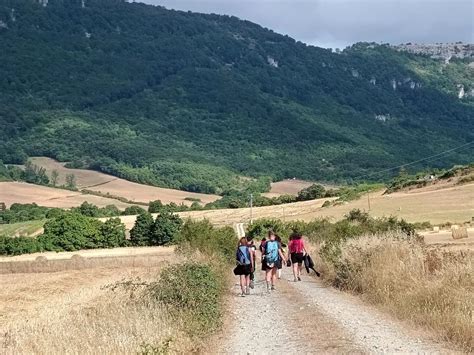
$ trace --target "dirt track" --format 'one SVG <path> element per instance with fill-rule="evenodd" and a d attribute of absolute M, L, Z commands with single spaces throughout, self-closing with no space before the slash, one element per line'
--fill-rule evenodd
<path fill-rule="evenodd" d="M 268 354 L 365 353 L 446 353 L 451 351 L 443 344 L 439 344 L 425 335 L 412 330 L 407 326 L 366 305 L 358 299 L 323 286 L 316 278 L 304 275 L 302 282 L 293 282 L 289 268 L 284 268 L 282 280 L 277 282 L 277 290 L 267 295 L 264 284 L 261 280 L 263 276 L 261 272 L 257 272 L 258 281 L 251 295 L 243 298 L 238 296 L 239 288 L 238 284 L 232 290 L 234 295 L 231 301 L 229 322 L 224 335 L 218 340 L 221 345 L 218 353 L 233 354 Z"/>

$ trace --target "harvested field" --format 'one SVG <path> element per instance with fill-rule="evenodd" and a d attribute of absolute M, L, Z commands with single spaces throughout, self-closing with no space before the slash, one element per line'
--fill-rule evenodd
<path fill-rule="evenodd" d="M 454 223 L 463 223 L 470 220 L 474 214 L 474 183 L 445 189 L 415 193 L 395 193 L 384 196 L 382 191 L 370 193 L 370 214 L 376 217 L 389 216 L 397 216 L 411 222 L 423 222 L 427 221 L 433 224 L 440 224 L 448 221 Z M 280 218 L 286 220 L 301 220 L 308 221 L 318 218 L 328 218 L 333 221 L 341 219 L 351 210 L 356 208 L 368 211 L 368 196 L 364 195 L 358 200 L 335 206 L 322 208 L 322 204 L 328 199 L 321 199 L 274 206 L 259 207 L 253 208 L 252 213 L 253 219 L 262 218 Z M 240 209 L 230 209 L 184 212 L 179 214 L 184 218 L 203 219 L 207 218 L 216 225 L 232 225 L 236 223 L 248 222 L 250 218 L 250 207 Z M 132 228 L 135 216 L 123 216 L 122 220 L 128 228 Z"/>
<path fill-rule="evenodd" d="M 117 282 L 130 281 L 136 282 L 156 280 L 162 267 L 174 258 L 173 251 L 169 250 L 161 256 L 141 255 L 122 257 L 98 258 L 86 259 L 93 263 L 90 268 L 73 268 L 78 264 L 77 260 L 55 260 L 64 266 L 62 271 L 39 273 L 42 268 L 26 273 L 16 273 L 0 274 L 0 310 L 0 353 L 139 353 L 144 343 L 159 345 L 167 339 L 178 338 L 175 325 L 180 322 L 171 319 L 155 304 L 147 304 L 134 298 L 130 290 L 120 288 L 116 290 L 109 288 Z M 15 262 L 20 265 L 26 262 Z"/>
<path fill-rule="evenodd" d="M 109 175 L 91 170 L 79 169 L 69 169 L 65 167 L 63 163 L 60 163 L 52 159 L 43 157 L 37 157 L 29 159 L 35 164 L 44 167 L 50 176 L 52 170 L 57 170 L 59 174 L 59 184 L 64 184 L 66 175 L 73 173 L 76 177 L 78 189 L 85 189 L 115 196 L 123 197 L 130 201 L 134 201 L 144 203 L 158 199 L 167 204 L 173 202 L 177 204 L 183 203 L 190 206 L 193 202 L 186 200 L 187 197 L 200 200 L 205 204 L 217 200 L 221 196 L 188 192 L 173 189 L 163 188 L 140 184 L 132 182 Z"/>
<path fill-rule="evenodd" d="M 79 192 L 25 183 L 19 182 L 0 182 L 0 202 L 5 202 L 8 208 L 12 203 L 36 203 L 41 206 L 50 207 L 69 208 L 79 206 L 85 201 L 92 203 L 100 207 L 104 207 L 108 205 L 116 205 L 120 210 L 132 205 L 130 204 L 121 202 L 115 199 L 83 194 Z"/>
<path fill-rule="evenodd" d="M 271 183 L 271 190 L 267 193 L 261 194 L 269 198 L 278 197 L 282 195 L 297 195 L 299 191 L 312 185 L 313 183 L 311 182 L 300 180 L 287 179 L 282 181 Z"/>

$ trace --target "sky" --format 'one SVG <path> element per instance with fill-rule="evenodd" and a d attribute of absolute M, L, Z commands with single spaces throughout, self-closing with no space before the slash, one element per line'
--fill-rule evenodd
<path fill-rule="evenodd" d="M 361 41 L 379 42 L 397 44 L 409 42 L 418 43 L 457 42 L 474 43 L 474 0 L 140 0 L 146 3 L 163 6 L 169 9 L 232 15 L 254 22 L 282 34 L 286 34 L 305 43 L 328 48 L 344 48 L 348 45 Z"/>

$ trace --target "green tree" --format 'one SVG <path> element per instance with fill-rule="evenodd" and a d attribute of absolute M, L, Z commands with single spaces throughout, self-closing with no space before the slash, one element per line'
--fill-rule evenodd
<path fill-rule="evenodd" d="M 106 221 L 102 224 L 100 228 L 100 232 L 102 236 L 102 244 L 97 247 L 109 248 L 118 247 L 126 245 L 127 243 L 125 232 L 125 225 L 121 222 L 120 218 L 111 218 Z"/>
<path fill-rule="evenodd" d="M 183 223 L 182 219 L 177 215 L 171 213 L 167 211 L 164 211 L 158 215 L 150 229 L 150 243 L 153 245 L 164 245 L 172 243 L 175 239 L 176 236 L 180 231 L 182 227 Z"/>
<path fill-rule="evenodd" d="M 72 209 L 85 216 L 88 217 L 99 217 L 99 209 L 97 206 L 86 201 L 85 201 L 77 208 Z"/>
<path fill-rule="evenodd" d="M 154 223 L 152 215 L 148 212 L 143 212 L 137 216 L 137 218 L 133 227 L 130 231 L 130 240 L 133 245 L 138 246 L 143 246 L 150 245 L 150 236 L 151 228 Z"/>
<path fill-rule="evenodd" d="M 161 212 L 164 208 L 165 207 L 161 201 L 162 200 L 156 200 L 154 201 L 150 201 L 148 209 L 148 212 L 153 213 L 157 213 Z"/>
<path fill-rule="evenodd" d="M 302 201 L 311 200 L 324 197 L 325 193 L 325 189 L 322 185 L 316 184 L 314 184 L 310 186 L 309 187 L 302 190 L 298 193 L 297 200 Z"/>
<path fill-rule="evenodd" d="M 44 226 L 44 238 L 49 239 L 54 246 L 67 251 L 73 251 L 83 249 L 95 248 L 103 243 L 100 231 L 102 223 L 97 220 L 89 218 L 77 213 L 65 213 L 46 222 Z"/>
<path fill-rule="evenodd" d="M 146 211 L 145 209 L 139 206 L 133 205 L 135 206 L 130 206 L 125 208 L 125 209 L 122 213 L 122 215 L 138 215 Z"/>

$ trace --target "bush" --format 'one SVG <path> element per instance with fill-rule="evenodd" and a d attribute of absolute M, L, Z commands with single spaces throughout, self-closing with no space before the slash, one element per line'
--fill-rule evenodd
<path fill-rule="evenodd" d="M 27 253 L 33 253 L 41 251 L 41 245 L 36 239 L 27 237 L 21 237 L 13 238 L 4 236 L 0 236 L 0 255 L 19 255 Z"/>
<path fill-rule="evenodd" d="M 162 271 L 160 279 L 155 285 L 150 288 L 151 294 L 164 305 L 167 307 L 170 312 L 184 314 L 189 321 L 186 324 L 186 330 L 195 337 L 216 330 L 221 324 L 222 308 L 220 302 L 223 285 L 215 271 L 208 265 L 199 264 L 194 262 L 187 262 L 183 264 L 170 266 Z"/>
<path fill-rule="evenodd" d="M 179 246 L 178 250 L 182 252 L 190 251 L 198 251 L 204 254 L 223 259 L 224 262 L 233 262 L 235 259 L 235 253 L 237 242 L 234 231 L 231 227 L 215 228 L 208 220 L 198 221 L 187 220 L 182 228 L 177 241 Z"/>

